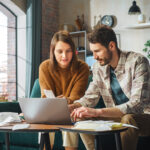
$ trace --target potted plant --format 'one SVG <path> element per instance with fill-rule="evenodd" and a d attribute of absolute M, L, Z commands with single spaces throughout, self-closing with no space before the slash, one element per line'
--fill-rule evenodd
<path fill-rule="evenodd" d="M 149 40 L 144 44 L 145 46 L 146 47 L 142 50 L 147 53 L 147 56 L 149 60 L 150 58 L 150 40 Z"/>

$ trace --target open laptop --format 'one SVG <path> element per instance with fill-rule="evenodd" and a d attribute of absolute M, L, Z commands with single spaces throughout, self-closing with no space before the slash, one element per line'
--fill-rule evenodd
<path fill-rule="evenodd" d="M 72 124 L 70 116 L 70 113 L 68 107 L 67 100 L 63 98 L 19 98 L 19 103 L 22 111 L 24 115 L 24 117 L 27 123 L 31 123 L 48 124 L 55 124 L 66 125 L 70 125 Z"/>

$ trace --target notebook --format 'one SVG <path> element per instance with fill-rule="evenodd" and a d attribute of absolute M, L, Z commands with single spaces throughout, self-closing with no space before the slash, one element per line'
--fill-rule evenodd
<path fill-rule="evenodd" d="M 72 124 L 70 116 L 70 113 L 68 107 L 67 100 L 63 98 L 19 98 L 19 104 L 24 115 L 24 117 L 27 123 L 47 124 L 54 124 L 59 125 L 57 124 L 64 125 L 70 125 Z"/>

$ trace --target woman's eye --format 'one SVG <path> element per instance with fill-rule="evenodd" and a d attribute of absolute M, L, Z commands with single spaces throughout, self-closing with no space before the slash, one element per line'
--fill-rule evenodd
<path fill-rule="evenodd" d="M 70 49 L 66 51 L 68 52 L 66 53 L 69 53 L 73 51 Z"/>
<path fill-rule="evenodd" d="M 60 50 L 56 51 L 60 54 L 63 52 Z"/>

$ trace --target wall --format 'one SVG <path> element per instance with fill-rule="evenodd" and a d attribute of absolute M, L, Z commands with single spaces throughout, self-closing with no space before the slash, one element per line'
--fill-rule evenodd
<path fill-rule="evenodd" d="M 59 22 L 60 24 L 67 23 L 75 24 L 74 20 L 75 20 L 76 15 L 84 13 L 86 18 L 86 22 L 91 29 L 94 25 L 94 15 L 97 18 L 96 23 L 98 22 L 99 18 L 105 15 L 112 15 L 116 16 L 117 20 L 117 24 L 116 25 L 113 29 L 115 30 L 115 32 L 120 34 L 121 45 L 121 49 L 126 50 L 131 50 L 139 52 L 145 54 L 141 51 L 144 47 L 144 43 L 149 39 L 150 29 L 150 28 L 144 29 L 125 29 L 124 26 L 132 25 L 137 23 L 137 15 L 128 15 L 128 11 L 131 5 L 132 5 L 132 1 L 130 0 L 102 0 L 81 0 L 83 1 L 78 0 L 74 1 L 75 0 L 62 0 L 64 1 L 60 1 L 60 8 L 59 13 L 60 17 Z M 150 22 L 148 19 L 150 16 L 150 0 L 136 0 L 137 4 L 141 9 L 142 13 L 145 14 L 147 23 L 148 21 Z"/>
<path fill-rule="evenodd" d="M 41 61 L 42 61 L 49 58 L 49 51 L 51 39 L 53 35 L 57 30 L 58 32 L 58 15 L 59 17 L 58 11 L 59 7 L 58 4 L 58 0 L 42 0 L 42 48 Z"/>
<path fill-rule="evenodd" d="M 81 17 L 82 14 L 84 14 L 85 22 L 86 24 L 90 24 L 90 0 L 60 0 L 59 3 L 59 25 L 61 26 L 63 24 L 71 24 L 75 26 L 77 28 L 76 24 L 75 23 L 75 19 L 76 21 L 78 14 Z"/>
<path fill-rule="evenodd" d="M 96 0 L 91 0 L 91 25 L 93 25 L 93 20 L 92 18 L 97 14 L 98 14 L 102 16 L 109 14 L 107 15 L 115 15 L 117 19 L 117 24 L 114 28 L 115 32 L 120 34 L 121 40 L 121 49 L 126 50 L 131 50 L 139 52 L 144 54 L 142 51 L 143 47 L 144 49 L 144 44 L 149 38 L 148 32 L 149 34 L 150 32 L 150 28 L 148 29 L 125 29 L 124 26 L 126 26 L 136 24 L 138 23 L 137 19 L 138 15 L 128 15 L 128 11 L 131 5 L 132 5 L 132 1 L 130 0 L 122 1 L 118 0 L 114 0 L 113 3 L 109 0 L 102 1 Z M 146 20 L 146 21 L 150 21 L 148 19 L 150 16 L 150 9 L 149 11 L 150 4 L 150 0 L 145 1 L 143 0 L 136 0 L 137 4 L 141 9 L 142 13 L 147 17 Z M 101 7 L 99 8 L 99 10 L 97 6 Z"/>
<path fill-rule="evenodd" d="M 26 0 L 10 0 L 13 2 L 23 11 L 26 12 Z"/>

